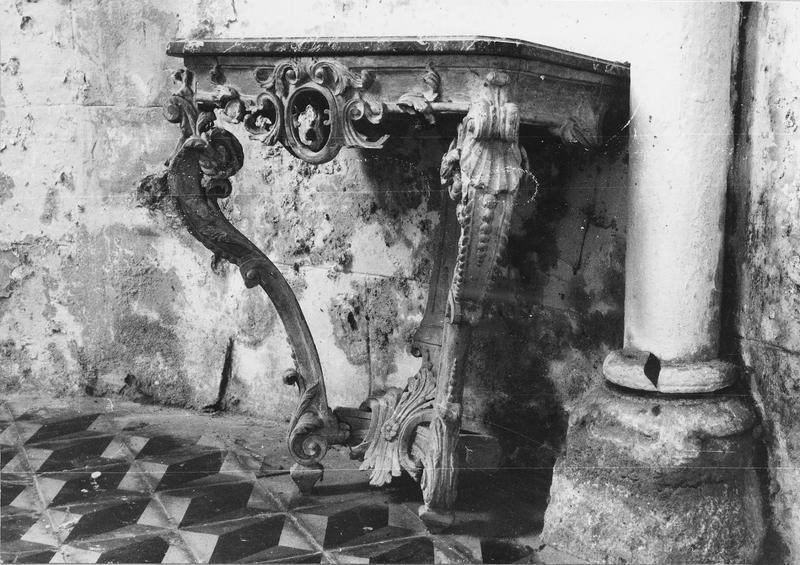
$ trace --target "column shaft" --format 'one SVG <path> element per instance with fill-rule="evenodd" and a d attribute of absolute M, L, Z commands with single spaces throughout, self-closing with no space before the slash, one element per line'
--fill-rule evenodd
<path fill-rule="evenodd" d="M 716 358 L 718 350 L 724 207 L 728 167 L 732 149 L 732 117 L 731 78 L 736 50 L 739 8 L 737 3 L 677 3 L 673 6 L 659 5 L 659 24 L 631 67 L 631 129 L 629 201 L 629 223 L 627 237 L 625 315 L 625 347 L 650 352 L 663 361 L 698 361 Z"/>

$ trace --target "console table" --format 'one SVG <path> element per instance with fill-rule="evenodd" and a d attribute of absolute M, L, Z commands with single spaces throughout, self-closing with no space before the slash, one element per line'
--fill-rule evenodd
<path fill-rule="evenodd" d="M 165 104 L 165 118 L 180 125 L 182 136 L 168 163 L 167 182 L 191 234 L 217 256 L 238 266 L 247 288 L 260 286 L 272 301 L 286 329 L 297 365 L 283 379 L 299 387 L 300 399 L 289 425 L 288 448 L 296 463 L 290 472 L 301 491 L 309 491 L 322 475 L 321 460 L 331 444 L 349 445 L 371 473 L 371 484 L 383 485 L 405 470 L 421 482 L 424 502 L 419 513 L 431 528 L 450 524 L 455 496 L 466 355 L 473 326 L 484 316 L 484 304 L 506 244 L 516 195 L 528 169 L 528 157 L 519 142 L 520 127 L 542 127 L 565 142 L 591 148 L 601 147 L 609 136 L 619 134 L 627 118 L 628 66 L 521 41 L 481 37 L 462 38 L 406 37 L 401 38 L 303 38 L 173 41 L 166 53 L 183 59 L 185 68 L 174 75 L 182 86 Z M 414 344 L 422 365 L 403 390 L 390 389 L 355 408 L 329 409 L 317 347 L 295 296 L 280 271 L 263 252 L 225 218 L 216 201 L 231 194 L 230 178 L 243 166 L 243 148 L 232 133 L 218 125 L 219 120 L 243 124 L 251 139 L 264 144 L 281 143 L 293 156 L 313 164 L 331 161 L 344 146 L 380 150 L 389 137 L 383 127 L 390 117 L 432 123 L 444 113 L 463 117 L 441 162 L 441 183 L 455 202 L 459 233 L 452 243 L 450 267 L 432 277 L 427 310 Z M 443 292 L 436 288 L 438 279 L 447 281 Z"/>

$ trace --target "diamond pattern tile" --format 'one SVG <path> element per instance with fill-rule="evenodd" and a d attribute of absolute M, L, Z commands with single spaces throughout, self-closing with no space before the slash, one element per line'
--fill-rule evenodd
<path fill-rule="evenodd" d="M 236 562 L 246 557 L 274 547 L 278 546 L 285 520 L 285 515 L 274 515 L 272 516 L 255 516 L 226 522 L 209 524 L 201 526 L 192 526 L 181 530 L 181 534 L 186 543 L 193 548 L 203 562 L 219 563 L 224 562 Z"/>
<path fill-rule="evenodd" d="M 4 542 L 0 548 L 0 558 L 5 563 L 49 563 L 55 554 L 57 549 L 47 545 L 16 540 L 18 541 Z"/>
<path fill-rule="evenodd" d="M 213 448 L 189 446 L 172 450 L 168 450 L 156 455 L 147 455 L 137 460 L 137 464 L 123 480 L 121 488 L 132 489 L 142 488 L 139 482 L 143 479 L 147 481 L 149 485 L 157 490 L 163 490 L 177 487 L 187 483 L 219 472 L 226 455 L 225 451 Z"/>
<path fill-rule="evenodd" d="M 161 563 L 171 546 L 170 541 L 161 536 L 144 534 L 136 537 L 120 538 L 104 540 L 100 543 L 87 541 L 61 547 L 49 562 L 54 563 Z"/>
<path fill-rule="evenodd" d="M 541 520 L 537 515 L 520 522 L 519 512 L 531 513 L 527 505 L 515 513 L 498 510 L 477 512 L 467 505 L 457 515 L 456 524 L 448 535 L 430 535 L 418 517 L 419 491 L 414 483 L 399 481 L 379 490 L 368 486 L 368 476 L 342 452 L 331 451 L 326 459 L 326 476 L 311 495 L 300 495 L 289 476 L 283 436 L 259 439 L 261 451 L 245 448 L 237 436 L 228 437 L 211 417 L 186 412 L 176 416 L 184 425 L 176 426 L 157 409 L 144 413 L 136 404 L 113 412 L 89 401 L 52 407 L 53 402 L 0 401 L 0 563 L 325 563 L 329 562 L 382 563 L 548 562 L 564 557 L 550 548 L 533 550 L 542 544 L 517 539 L 497 537 L 494 532 L 526 530 L 527 525 Z M 480 505 L 496 500 L 498 505 L 514 504 L 514 493 L 480 495 Z M 251 433 L 252 425 L 238 428 L 239 433 Z M 493 532 L 488 538 L 480 532 Z"/>
<path fill-rule="evenodd" d="M 384 505 L 356 502 L 328 505 L 298 511 L 296 515 L 307 527 L 314 540 L 325 549 L 339 547 L 351 543 L 363 535 L 388 526 L 388 507 Z"/>
<path fill-rule="evenodd" d="M 107 532 L 135 523 L 143 512 L 149 501 L 147 496 L 119 491 L 109 493 L 101 499 L 89 502 L 52 507 L 22 538 L 27 541 L 47 543 L 55 535 L 62 541 L 69 541 L 89 535 Z"/>
<path fill-rule="evenodd" d="M 341 562 L 358 563 L 434 563 L 434 541 L 428 537 L 395 540 L 390 542 L 357 547 L 337 552 L 336 559 Z"/>
<path fill-rule="evenodd" d="M 253 483 L 233 476 L 223 475 L 215 476 L 193 482 L 190 486 L 161 493 L 151 501 L 146 512 L 139 521 L 140 524 L 164 526 L 164 518 L 182 527 L 242 517 L 252 513 L 247 506 L 253 492 Z"/>

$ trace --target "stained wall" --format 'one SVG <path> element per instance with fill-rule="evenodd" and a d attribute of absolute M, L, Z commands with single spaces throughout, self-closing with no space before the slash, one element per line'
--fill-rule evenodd
<path fill-rule="evenodd" d="M 186 233 L 158 176 L 179 135 L 176 127 L 163 120 L 160 105 L 174 87 L 170 75 L 181 63 L 163 55 L 169 39 L 271 35 L 482 34 L 518 37 L 605 57 L 625 60 L 627 37 L 615 32 L 627 11 L 624 5 L 504 2 L 504 10 L 486 12 L 484 2 L 457 2 L 458 10 L 477 17 L 453 18 L 454 2 L 294 2 L 292 12 L 252 0 L 178 0 L 137 2 L 81 0 L 5 1 L 0 4 L 0 307 L 0 391 L 130 398 L 197 409 L 214 404 L 228 411 L 288 417 L 297 393 L 280 383 L 280 374 L 292 364 L 285 334 L 274 309 L 259 292 L 246 290 L 235 267 L 213 263 L 209 252 Z M 234 193 L 223 205 L 223 211 L 277 263 L 298 296 L 319 347 L 331 404 L 356 406 L 371 392 L 402 384 L 420 365 L 409 349 L 411 335 L 422 317 L 442 205 L 437 162 L 456 124 L 441 123 L 440 130 L 399 134 L 382 153 L 345 149 L 335 161 L 317 167 L 298 161 L 281 148 L 249 142 L 239 126 L 230 126 L 245 145 L 246 166 L 234 179 Z M 623 142 L 607 154 L 592 155 L 532 136 L 525 140 L 537 181 L 523 191 L 512 230 L 508 260 L 497 296 L 496 318 L 480 325 L 471 357 L 465 416 L 470 426 L 499 433 L 511 462 L 551 462 L 561 445 L 566 407 L 595 378 L 607 350 L 621 345 L 627 158 Z M 226 355 L 231 371 L 223 377 Z"/>
<path fill-rule="evenodd" d="M 769 503 L 772 530 L 764 545 L 766 562 L 800 562 L 800 371 L 800 156 L 798 152 L 800 109 L 800 71 L 795 58 L 786 56 L 800 50 L 800 7 L 789 2 L 748 5 L 742 56 L 740 103 L 736 149 L 728 196 L 728 243 L 724 310 L 729 316 L 723 342 L 734 360 L 741 360 L 763 422 L 764 451 L 759 464 L 763 465 L 764 494 Z"/>

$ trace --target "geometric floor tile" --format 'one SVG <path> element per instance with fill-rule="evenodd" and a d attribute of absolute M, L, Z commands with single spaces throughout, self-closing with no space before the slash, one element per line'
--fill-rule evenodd
<path fill-rule="evenodd" d="M 234 435 L 225 427 L 228 416 L 216 418 L 201 414 L 106 400 L 60 403 L 56 410 L 23 400 L 0 400 L 0 561 L 5 563 L 62 562 L 98 563 L 117 562 L 146 563 L 325 563 L 331 561 L 354 563 L 566 562 L 563 555 L 539 543 L 535 527 L 541 520 L 548 483 L 543 483 L 541 498 L 522 500 L 509 479 L 460 483 L 476 491 L 458 496 L 463 505 L 447 535 L 430 535 L 416 514 L 421 498 L 418 484 L 404 477 L 381 489 L 368 486 L 369 478 L 344 450 L 332 449 L 325 460 L 325 475 L 309 496 L 300 494 L 287 472 L 292 463 L 284 445 L 284 422 L 257 426 L 250 422 L 238 426 Z M 246 445 L 237 433 L 249 438 Z M 266 428 L 271 437 L 259 435 Z"/>
<path fill-rule="evenodd" d="M 192 482 L 182 488 L 161 492 L 151 500 L 147 508 L 138 521 L 139 524 L 157 526 L 172 524 L 182 528 L 194 525 L 248 516 L 263 512 L 255 509 L 248 509 L 247 504 L 252 495 L 254 483 L 235 476 L 216 475 Z"/>
<path fill-rule="evenodd" d="M 149 503 L 149 497 L 136 493 L 129 493 L 121 491 L 110 491 L 98 499 L 90 502 L 53 507 L 21 538 L 27 541 L 42 543 L 52 543 L 55 538 L 64 543 L 79 538 L 111 531 L 135 523 Z"/>
<path fill-rule="evenodd" d="M 175 488 L 190 482 L 219 472 L 225 459 L 226 451 L 217 448 L 188 446 L 158 454 L 139 456 L 135 465 L 129 472 L 120 485 L 120 489 L 131 490 L 138 490 L 144 487 L 155 490 L 163 490 Z"/>
<path fill-rule="evenodd" d="M 140 458 L 169 453 L 196 444 L 194 439 L 161 434 L 150 436 L 123 433 L 116 436 L 103 453 L 102 457 L 113 459 L 123 459 Z"/>
<path fill-rule="evenodd" d="M 335 552 L 335 559 L 340 562 L 353 563 L 434 563 L 434 541 L 428 537 L 408 538 L 382 543 L 345 549 Z"/>
<path fill-rule="evenodd" d="M 40 516 L 38 513 L 31 513 L 15 509 L 8 508 L 4 508 L 0 519 L 0 539 L 5 543 L 22 539 L 26 532 L 39 520 Z"/>
<path fill-rule="evenodd" d="M 308 552 L 300 549 L 277 546 L 241 559 L 239 563 L 297 563 L 301 564 L 308 563 L 314 563 L 318 564 L 322 562 L 322 554 L 318 552 Z"/>
<path fill-rule="evenodd" d="M 70 469 L 81 466 L 90 461 L 97 458 L 102 453 L 113 438 L 112 434 L 89 431 L 82 431 L 71 434 L 26 445 L 24 454 L 20 453 L 5 466 L 4 471 L 17 472 L 27 465 L 35 472 L 44 472 Z"/>
<path fill-rule="evenodd" d="M 44 473 L 39 477 L 38 488 L 47 503 L 54 506 L 71 503 L 87 502 L 105 495 L 108 491 L 115 490 L 130 468 L 130 463 L 122 461 L 112 461 L 102 465 L 95 465 L 88 469 Z"/>
<path fill-rule="evenodd" d="M 16 491 L 16 495 L 3 509 L 4 515 L 12 510 L 27 511 L 27 512 L 36 511 L 43 511 L 46 507 L 39 495 L 38 489 L 35 484 L 31 485 L 26 485 L 24 489 L 18 492 L 17 491 L 16 485 L 12 485 L 7 494 L 5 483 L 7 482 L 3 481 L 3 496 L 12 496 Z"/>
<path fill-rule="evenodd" d="M 0 559 L 4 563 L 49 563 L 56 552 L 56 548 L 46 545 L 22 541 L 5 542 L 0 545 Z"/>
<path fill-rule="evenodd" d="M 7 445 L 0 445 L 0 470 L 2 470 L 8 462 L 14 458 L 17 454 L 17 450 L 16 447 Z"/>
<path fill-rule="evenodd" d="M 119 529 L 74 540 L 62 545 L 50 562 L 69 563 L 107 563 L 111 562 L 136 563 L 170 563 L 174 562 L 191 563 L 197 562 L 184 548 L 178 536 L 170 530 L 143 526 L 133 524 Z"/>
<path fill-rule="evenodd" d="M 99 543 L 82 543 L 62 546 L 50 561 L 52 563 L 161 563 L 171 545 L 169 541 L 162 536 L 154 535 L 144 535 L 139 537 L 129 538 L 121 538 L 105 540 Z"/>
<path fill-rule="evenodd" d="M 24 483 L 19 483 L 8 480 L 4 477 L 2 477 L 2 486 L 0 489 L 0 506 L 6 506 L 11 504 L 14 499 L 28 487 L 28 485 Z"/>
<path fill-rule="evenodd" d="M 7 427 L 0 435 L 0 444 L 11 445 L 38 442 L 73 433 L 87 430 L 103 414 L 70 415 L 52 418 L 34 419 L 28 415 L 24 415 L 16 419 L 15 425 Z"/>
<path fill-rule="evenodd" d="M 387 506 L 367 502 L 351 501 L 351 502 L 307 508 L 299 510 L 294 513 L 307 527 L 312 537 L 325 549 L 343 546 L 369 533 L 387 526 L 389 514 Z"/>
<path fill-rule="evenodd" d="M 286 516 L 276 515 L 249 517 L 225 522 L 182 528 L 179 533 L 192 552 L 202 563 L 224 563 L 237 562 L 246 557 L 278 545 Z"/>

